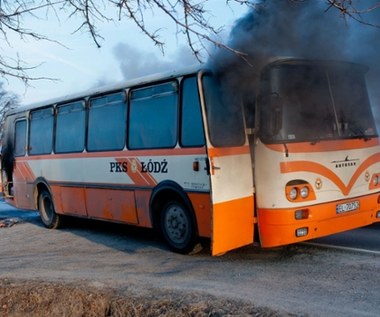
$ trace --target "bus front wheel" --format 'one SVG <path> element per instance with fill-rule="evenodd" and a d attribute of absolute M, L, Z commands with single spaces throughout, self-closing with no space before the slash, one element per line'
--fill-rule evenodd
<path fill-rule="evenodd" d="M 56 229 L 60 227 L 62 221 L 62 217 L 56 214 L 52 198 L 50 194 L 47 190 L 43 190 L 40 194 L 38 200 L 38 208 L 41 220 L 46 227 L 50 229 Z"/>
<path fill-rule="evenodd" d="M 177 201 L 171 201 L 164 205 L 161 213 L 161 217 L 160 221 L 161 227 L 161 231 L 165 240 L 173 251 L 183 254 L 187 254 L 191 252 L 194 248 L 196 244 L 196 234 L 194 224 L 189 211 L 183 204 Z"/>

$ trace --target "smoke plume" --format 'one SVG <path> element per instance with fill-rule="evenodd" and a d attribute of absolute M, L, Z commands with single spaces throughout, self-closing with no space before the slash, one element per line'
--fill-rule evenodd
<path fill-rule="evenodd" d="M 195 64 L 196 60 L 187 47 L 179 47 L 175 55 L 170 57 L 168 60 L 163 60 L 161 56 L 158 56 L 153 53 L 138 49 L 125 43 L 120 43 L 114 47 L 114 55 L 119 62 L 123 77 L 126 80 L 135 78 L 151 74 L 170 71 L 187 66 Z"/>
<path fill-rule="evenodd" d="M 380 7 L 369 12 L 365 11 L 378 1 L 371 0 L 355 1 L 355 8 L 358 12 L 363 10 L 363 15 L 355 15 L 365 23 L 361 23 L 347 15 L 343 15 L 339 10 L 328 6 L 326 1 L 306 0 L 264 0 L 256 2 L 254 7 L 243 17 L 237 21 L 230 34 L 229 46 L 246 54 L 246 61 L 230 52 L 219 50 L 210 58 L 209 67 L 221 73 L 235 73 L 241 83 L 246 73 L 258 74 L 264 57 L 276 56 L 318 59 L 343 60 L 365 64 L 370 68 L 367 78 L 372 105 L 375 109 L 380 108 L 380 96 L 378 92 L 380 85 L 380 61 L 379 56 L 380 28 L 372 26 L 367 24 L 380 24 Z"/>

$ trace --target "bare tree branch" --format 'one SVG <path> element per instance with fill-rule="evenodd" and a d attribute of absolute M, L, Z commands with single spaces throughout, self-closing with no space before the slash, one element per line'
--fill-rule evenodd
<path fill-rule="evenodd" d="M 373 5 L 369 6 L 364 9 L 358 9 L 354 4 L 354 0 L 326 0 L 328 7 L 326 11 L 330 9 L 330 8 L 334 8 L 340 11 L 343 17 L 352 19 L 364 25 L 373 27 L 380 28 L 380 24 L 371 23 L 366 20 L 363 16 L 375 10 L 380 8 L 380 2 Z"/>
<path fill-rule="evenodd" d="M 130 1 L 126 0 L 116 1 L 110 0 L 118 8 L 118 12 L 119 20 L 121 20 L 123 16 L 125 16 L 133 21 L 142 32 L 144 34 L 150 38 L 155 45 L 159 47 L 163 53 L 164 42 L 159 40 L 158 34 L 159 30 L 155 30 L 154 32 L 150 32 L 147 28 L 145 24 L 143 10 L 147 9 L 146 3 L 141 3 L 138 0 L 138 5 L 136 8 L 130 5 Z M 153 8 L 149 5 L 150 9 Z M 123 11 L 126 10 L 126 12 Z"/>
<path fill-rule="evenodd" d="M 73 33 L 83 30 L 88 31 L 92 39 L 98 48 L 102 47 L 98 39 L 103 39 L 96 27 L 96 23 L 105 21 L 109 22 L 112 20 L 102 13 L 101 8 L 105 11 L 105 6 L 103 2 L 101 6 L 99 1 L 89 0 L 67 0 L 65 3 L 63 8 L 65 9 L 72 10 L 68 18 L 79 15 L 82 17 L 82 23 Z"/>
<path fill-rule="evenodd" d="M 210 23 L 211 12 L 205 10 L 207 0 L 0 0 L 0 39 L 9 46 L 12 46 L 10 34 L 15 33 L 23 40 L 30 39 L 41 41 L 50 41 L 62 45 L 53 39 L 25 27 L 26 18 L 40 19 L 43 15 L 51 17 L 51 11 L 57 20 L 79 18 L 79 25 L 73 27 L 73 33 L 82 32 L 88 32 L 92 40 L 97 47 L 101 47 L 102 35 L 98 27 L 100 23 L 111 22 L 117 20 L 106 15 L 114 9 L 120 23 L 125 18 L 135 23 L 139 30 L 145 35 L 164 53 L 165 41 L 160 38 L 161 28 L 151 30 L 146 21 L 147 14 L 163 14 L 173 23 L 179 35 L 183 35 L 190 49 L 198 60 L 202 61 L 202 52 L 208 52 L 209 44 L 231 52 L 245 59 L 245 54 L 227 45 L 220 37 L 221 26 L 215 26 Z M 380 9 L 380 1 L 370 5 L 366 5 L 361 2 L 361 8 L 358 7 L 358 1 L 352 0 L 318 0 L 326 5 L 326 11 L 333 9 L 338 10 L 344 18 L 351 19 L 365 25 L 380 28 L 380 24 L 367 19 L 369 13 Z M 0 55 L 0 76 L 4 78 L 15 77 L 27 83 L 32 80 L 47 79 L 43 77 L 35 78 L 29 75 L 30 71 L 40 65 L 29 66 L 19 58 L 8 58 Z M 240 0 L 225 0 L 218 5 L 231 6 L 232 2 L 255 10 L 258 6 L 265 5 L 266 1 Z M 286 0 L 294 2 L 304 2 L 307 0 Z"/>

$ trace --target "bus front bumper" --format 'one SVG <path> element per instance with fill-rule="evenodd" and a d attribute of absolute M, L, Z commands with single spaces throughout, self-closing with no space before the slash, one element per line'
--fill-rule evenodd
<path fill-rule="evenodd" d="M 376 222 L 380 222 L 380 205 L 378 201 L 379 193 L 375 194 L 338 201 L 309 206 L 304 206 L 299 208 L 283 209 L 258 209 L 258 221 L 261 247 L 272 247 L 285 245 L 317 238 L 349 230 L 366 226 Z"/>

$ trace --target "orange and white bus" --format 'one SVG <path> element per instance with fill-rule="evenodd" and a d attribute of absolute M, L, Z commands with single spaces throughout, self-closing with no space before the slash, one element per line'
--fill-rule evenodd
<path fill-rule="evenodd" d="M 3 133 L 2 166 L 3 187 L 7 202 L 19 208 L 38 209 L 43 223 L 47 228 L 58 228 L 66 215 L 117 222 L 160 230 L 171 249 L 181 253 L 191 252 L 200 237 L 210 238 L 213 256 L 257 241 L 263 247 L 281 246 L 368 225 L 380 220 L 380 146 L 365 83 L 366 68 L 352 63 L 293 59 L 279 59 L 268 63 L 250 79 L 247 74 L 239 80 L 238 74 L 197 69 L 149 77 L 10 111 L 7 115 Z"/>

